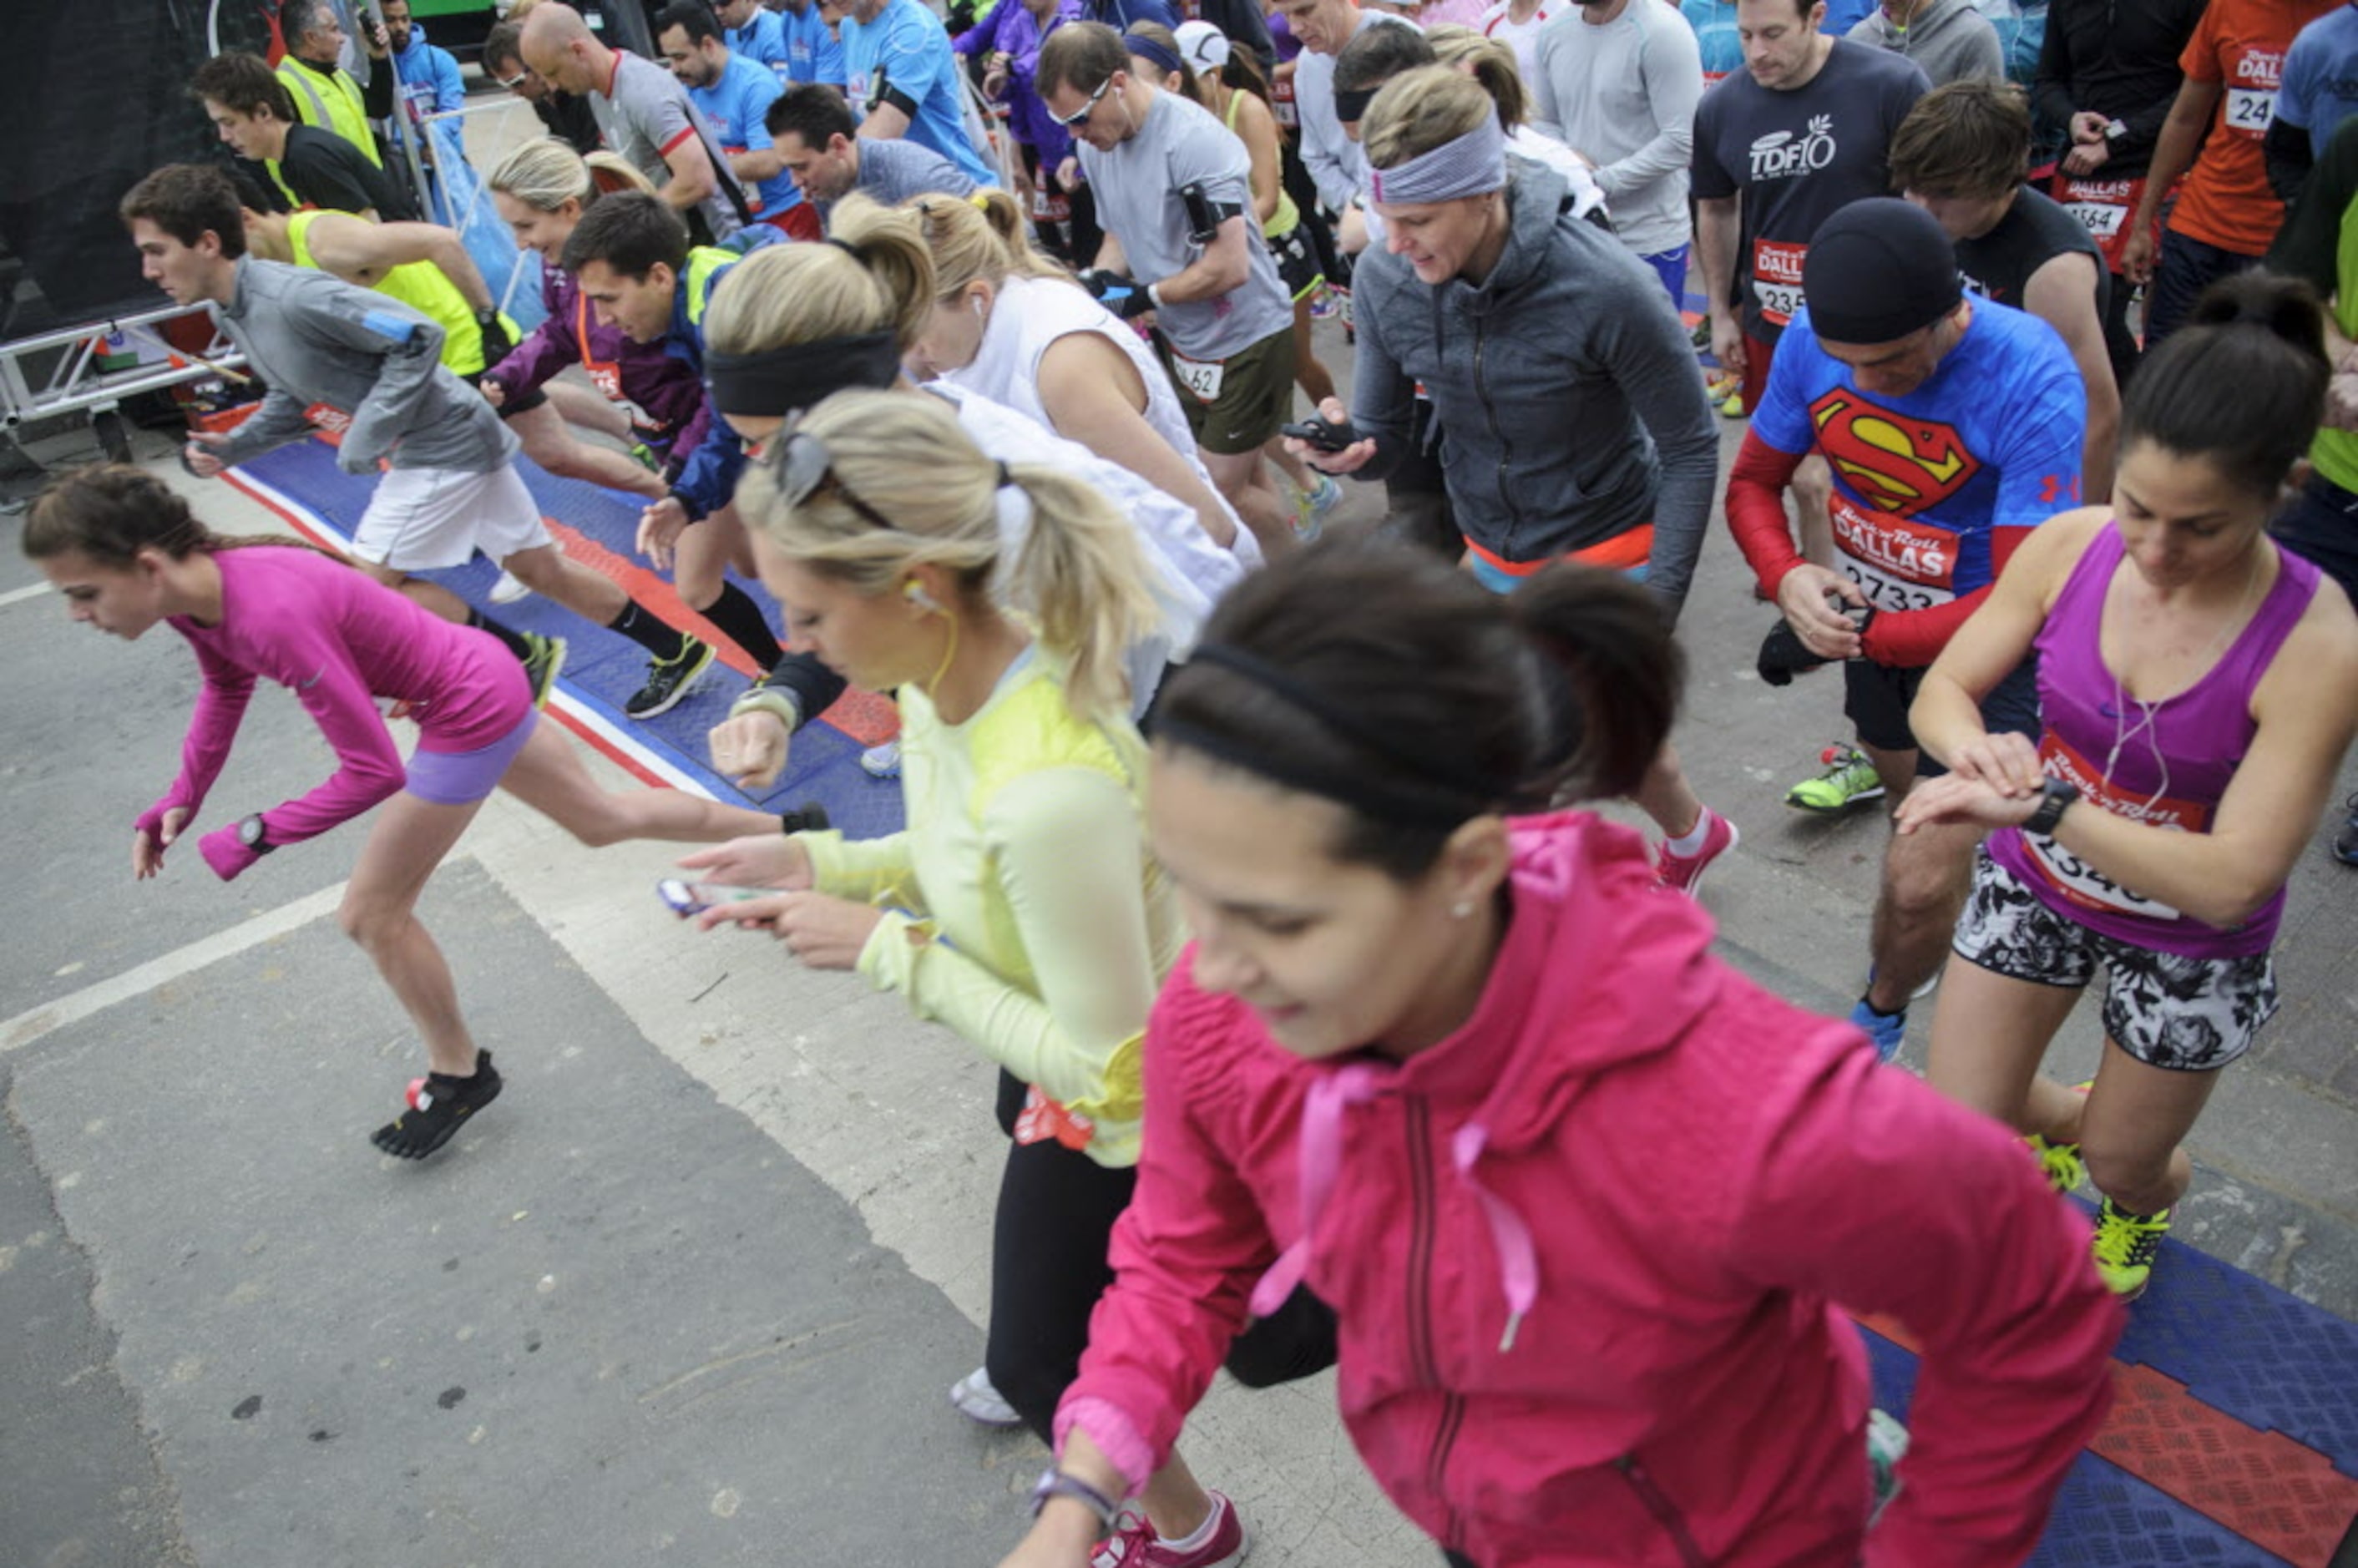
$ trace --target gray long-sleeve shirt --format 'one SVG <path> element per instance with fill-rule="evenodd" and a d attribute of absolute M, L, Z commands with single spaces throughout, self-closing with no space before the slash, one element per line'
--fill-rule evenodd
<path fill-rule="evenodd" d="M 1683 601 L 1706 530 L 1717 470 L 1718 435 L 1686 331 L 1655 274 L 1608 232 L 1561 211 L 1566 187 L 1560 175 L 1523 159 L 1509 159 L 1511 232 L 1498 261 L 1478 286 L 1455 278 L 1437 288 L 1422 283 L 1401 257 L 1371 250 L 1361 259 L 1354 286 L 1357 340 L 1352 422 L 1378 442 L 1378 456 L 1360 476 L 1379 479 L 1405 455 L 1415 384 L 1423 383 L 1433 405 L 1445 483 L 1460 526 L 1472 543 L 1509 563 L 1536 563 L 1612 539 L 1650 521 L 1655 530 L 1648 582 L 1673 614 Z"/>
<path fill-rule="evenodd" d="M 1591 25 L 1578 6 L 1552 16 L 1536 36 L 1533 118 L 1537 127 L 1596 163 L 1595 179 L 1606 194 L 1616 230 L 1628 247 L 1644 256 L 1677 250 L 1691 239 L 1687 197 L 1694 119 L 1703 89 L 1700 46 L 1687 19 L 1671 5 L 1629 0 L 1618 16 L 1604 25 Z"/>
<path fill-rule="evenodd" d="M 239 260 L 231 303 L 216 309 L 224 329 L 270 389 L 267 397 L 216 453 L 226 462 L 238 463 L 318 427 L 343 428 L 338 463 L 346 472 L 371 473 L 383 457 L 397 468 L 489 472 L 510 461 L 518 445 L 485 398 L 439 363 L 443 333 L 437 325 L 383 294 L 356 287 L 320 272 L 248 257 Z"/>
<path fill-rule="evenodd" d="M 1917 63 L 1935 87 L 1963 80 L 2002 81 L 2005 77 L 2005 52 L 1993 24 L 1966 0 L 1930 0 L 1905 27 L 1895 27 L 1880 6 L 1871 12 L 1847 32 L 1849 39 L 1896 53 Z"/>

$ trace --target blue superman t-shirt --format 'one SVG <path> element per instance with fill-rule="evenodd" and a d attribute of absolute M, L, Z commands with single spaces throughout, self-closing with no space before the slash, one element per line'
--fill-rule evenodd
<path fill-rule="evenodd" d="M 1829 505 L 1841 567 L 1881 611 L 1929 610 L 1988 586 L 1993 578 L 1992 533 L 2000 527 L 2027 528 L 2079 503 L 2086 404 L 2082 379 L 2059 334 L 2044 321 L 2009 307 L 1975 299 L 1967 331 L 1924 384 L 1901 398 L 1858 392 L 1848 367 L 1820 348 L 1804 305 L 1779 340 L 1751 431 L 1779 451 L 1799 456 L 1816 447 L 1827 457 L 1834 480 Z"/>
<path fill-rule="evenodd" d="M 907 137 L 949 159 L 980 185 L 997 186 L 997 176 L 968 136 L 957 59 L 941 20 L 913 0 L 890 0 L 874 21 L 863 25 L 847 15 L 839 24 L 846 75 L 846 94 L 855 114 L 864 117 L 887 101 L 900 107 L 911 121 Z"/>

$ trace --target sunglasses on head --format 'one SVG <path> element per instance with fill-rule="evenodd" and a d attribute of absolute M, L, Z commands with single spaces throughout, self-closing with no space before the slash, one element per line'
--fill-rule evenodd
<path fill-rule="evenodd" d="M 1081 107 L 1070 114 L 1052 116 L 1058 124 L 1068 129 L 1077 128 L 1087 119 L 1112 84 L 1113 77 L 1109 75 L 1096 90 L 1089 94 Z"/>
<path fill-rule="evenodd" d="M 865 522 L 880 530 L 893 531 L 896 526 L 850 490 L 832 469 L 831 456 L 819 438 L 798 430 L 782 435 L 768 456 L 779 496 L 791 507 L 798 508 L 824 490 L 830 491 Z"/>

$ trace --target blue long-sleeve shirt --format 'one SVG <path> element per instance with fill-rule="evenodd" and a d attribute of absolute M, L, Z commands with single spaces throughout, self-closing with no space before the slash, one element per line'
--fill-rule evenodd
<path fill-rule="evenodd" d="M 424 27 L 413 24 L 408 46 L 392 55 L 402 96 L 422 114 L 452 113 L 463 106 L 465 93 L 460 66 L 450 52 L 428 44 Z"/>
<path fill-rule="evenodd" d="M 1010 108 L 1009 128 L 1017 141 L 1034 149 L 1044 168 L 1052 171 L 1071 152 L 1071 134 L 1048 112 L 1036 85 L 1038 56 L 1046 38 L 1064 23 L 1082 18 L 1081 0 L 1059 0 L 1045 24 L 1021 0 L 1000 0 L 986 17 L 954 41 L 953 48 L 960 55 L 969 57 L 1005 53 L 1010 60 L 1003 96 Z"/>

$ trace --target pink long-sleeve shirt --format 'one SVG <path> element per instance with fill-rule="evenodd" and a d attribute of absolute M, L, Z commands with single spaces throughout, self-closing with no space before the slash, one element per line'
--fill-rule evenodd
<path fill-rule="evenodd" d="M 420 727 L 420 750 L 456 753 L 481 749 L 508 735 L 531 709 L 530 687 L 520 666 L 493 636 L 442 620 L 365 574 L 308 548 L 258 546 L 219 551 L 224 613 L 215 626 L 177 615 L 168 622 L 193 647 L 205 680 L 185 738 L 179 775 L 137 824 L 150 833 L 172 807 L 198 814 L 227 758 L 258 676 L 290 688 L 338 755 L 339 769 L 312 791 L 261 813 L 268 842 L 275 847 L 311 838 L 372 808 L 403 788 L 406 767 L 376 703 L 381 698 L 406 701 Z"/>

